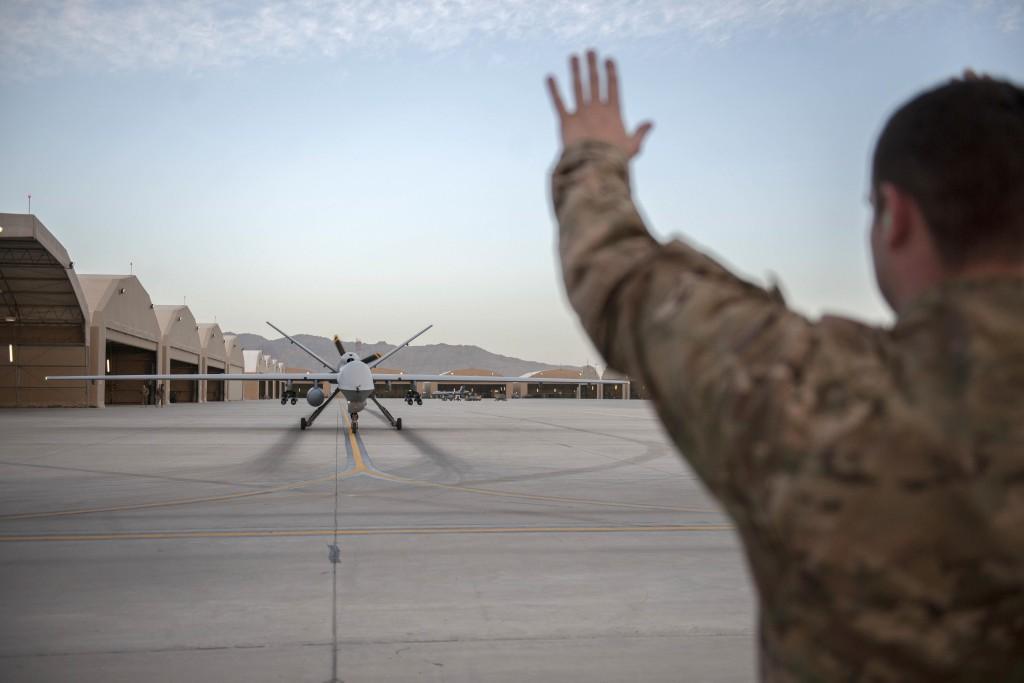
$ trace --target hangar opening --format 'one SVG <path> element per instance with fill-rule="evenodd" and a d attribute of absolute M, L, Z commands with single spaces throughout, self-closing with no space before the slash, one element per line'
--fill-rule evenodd
<path fill-rule="evenodd" d="M 498 372 L 488 369 L 472 368 L 462 368 L 448 371 L 442 374 L 452 376 L 452 382 L 438 382 L 435 386 L 435 390 L 439 392 L 446 392 L 457 391 L 464 385 L 457 380 L 461 376 L 501 376 Z M 507 384 L 497 382 L 493 384 L 485 383 L 477 383 L 465 385 L 466 394 L 479 396 L 483 398 L 492 398 L 497 394 L 507 395 Z"/>
<path fill-rule="evenodd" d="M 631 384 L 625 375 L 609 367 L 605 369 L 602 378 L 606 380 L 623 380 L 623 383 L 610 384 L 601 386 L 601 393 L 598 398 L 611 399 L 629 399 L 631 396 Z"/>
<path fill-rule="evenodd" d="M 445 392 L 458 391 L 460 387 L 465 386 L 465 392 L 468 394 L 475 394 L 485 398 L 492 398 L 497 394 L 506 394 L 507 384 L 483 384 L 479 383 L 464 385 L 457 383 L 439 383 L 437 386 L 437 391 Z"/>
<path fill-rule="evenodd" d="M 413 385 L 412 381 L 390 381 L 390 382 L 375 380 L 374 385 L 374 389 L 375 395 L 379 398 L 405 398 L 406 394 Z M 370 371 L 374 374 L 401 374 L 405 371 L 401 369 L 381 367 L 375 367 Z"/>
<path fill-rule="evenodd" d="M 375 387 L 374 393 L 379 398 L 404 398 L 409 389 L 413 386 L 411 381 L 375 381 L 374 385 Z"/>
<path fill-rule="evenodd" d="M 210 402 L 215 401 L 226 401 L 225 382 L 223 381 L 210 380 L 206 382 L 206 401 Z M 207 373 L 212 374 L 224 374 L 224 369 L 211 365 L 207 367 Z"/>
<path fill-rule="evenodd" d="M 111 375 L 144 374 L 155 374 L 157 367 L 157 354 L 155 350 L 150 350 L 108 340 L 105 347 L 106 361 L 105 374 Z M 109 405 L 124 405 L 153 404 L 155 399 L 155 387 L 153 382 L 145 382 L 141 380 L 106 380 L 104 402 Z"/>
<path fill-rule="evenodd" d="M 171 380 L 168 400 L 172 403 L 181 403 L 198 402 L 198 382 L 191 380 Z M 198 374 L 199 368 L 197 364 L 171 359 L 170 364 L 170 370 L 168 374 Z"/>
<path fill-rule="evenodd" d="M 558 369 L 551 369 L 532 373 L 524 378 L 526 385 L 525 398 L 596 398 L 597 392 L 595 386 L 585 384 L 586 379 L 583 372 L 578 370 Z M 547 384 L 529 382 L 529 378 L 579 379 L 581 383 Z"/>
<path fill-rule="evenodd" d="M 532 383 L 528 385 L 527 398 L 576 398 L 580 385 L 572 384 L 540 384 Z"/>
<path fill-rule="evenodd" d="M 603 398 L 608 399 L 623 399 L 624 385 L 620 384 L 611 384 L 609 385 L 605 385 L 603 391 Z"/>
<path fill-rule="evenodd" d="M 84 382 L 47 383 L 44 376 L 62 374 L 87 374 L 88 358 L 87 305 L 71 261 L 65 249 L 33 214 L 0 214 L 0 321 L 0 406 L 89 406 L 89 384 Z"/>

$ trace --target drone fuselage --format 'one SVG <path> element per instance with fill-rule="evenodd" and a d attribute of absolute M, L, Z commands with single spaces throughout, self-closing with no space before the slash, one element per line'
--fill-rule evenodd
<path fill-rule="evenodd" d="M 374 381 L 370 366 L 356 358 L 342 364 L 337 373 L 336 383 L 339 389 L 348 402 L 348 413 L 353 414 L 361 411 L 366 407 L 366 402 L 374 390 Z"/>

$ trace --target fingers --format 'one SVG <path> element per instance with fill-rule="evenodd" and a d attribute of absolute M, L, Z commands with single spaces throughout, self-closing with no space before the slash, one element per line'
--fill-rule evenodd
<path fill-rule="evenodd" d="M 576 111 L 579 111 L 585 103 L 580 69 L 580 61 L 578 55 L 572 55 L 570 62 Z"/>
<path fill-rule="evenodd" d="M 560 120 L 564 120 L 568 114 L 561 96 L 556 82 L 554 76 L 549 76 L 546 80 L 548 89 L 555 109 L 558 115 Z"/>
<path fill-rule="evenodd" d="M 619 87 L 617 69 L 614 61 L 608 58 L 605 63 L 607 78 L 607 103 L 616 109 L 619 108 Z"/>
<path fill-rule="evenodd" d="M 644 140 L 654 126 L 653 122 L 647 121 L 642 123 L 641 123 L 631 137 L 631 156 L 634 156 L 639 153 Z"/>
<path fill-rule="evenodd" d="M 589 80 L 589 101 L 592 103 L 599 103 L 602 101 L 600 95 L 600 75 L 598 69 L 596 50 L 589 50 L 586 52 Z"/>
<path fill-rule="evenodd" d="M 964 74 L 961 78 L 969 83 L 979 81 L 991 81 L 992 77 L 985 73 L 980 74 L 972 69 L 969 68 L 964 70 Z"/>

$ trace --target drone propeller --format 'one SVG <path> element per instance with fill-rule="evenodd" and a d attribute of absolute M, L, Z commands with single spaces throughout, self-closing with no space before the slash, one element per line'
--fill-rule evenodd
<path fill-rule="evenodd" d="M 375 352 L 360 360 L 364 363 L 370 363 L 381 358 L 381 353 Z"/>
<path fill-rule="evenodd" d="M 334 335 L 333 342 L 340 356 L 346 353 L 343 345 L 338 335 Z"/>

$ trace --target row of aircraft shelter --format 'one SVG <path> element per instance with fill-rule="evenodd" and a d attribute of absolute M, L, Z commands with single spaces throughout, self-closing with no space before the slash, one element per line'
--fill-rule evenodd
<path fill-rule="evenodd" d="M 0 301 L 4 316 L 0 325 L 0 407 L 99 406 L 114 404 L 137 404 L 156 401 L 157 386 L 138 381 L 72 382 L 45 382 L 47 375 L 118 374 L 259 373 L 297 371 L 258 350 L 242 349 L 235 335 L 224 334 L 217 323 L 197 321 L 186 304 L 155 305 L 136 276 L 78 274 L 65 248 L 33 214 L 0 214 Z M 280 398 L 287 387 L 277 381 L 169 381 L 160 388 L 166 403 L 230 401 Z M 630 398 L 629 384 L 604 387 L 585 384 L 590 377 L 570 370 L 553 370 L 537 374 L 582 378 L 579 387 L 560 387 L 563 397 L 569 389 L 576 397 Z M 532 383 L 525 377 L 523 383 L 512 386 L 479 387 L 480 392 L 504 391 L 510 396 L 535 396 L 560 389 Z M 457 388 L 458 374 L 496 374 L 482 369 L 453 370 L 453 386 L 418 386 L 426 396 L 436 389 Z M 377 389 L 381 395 L 403 395 L 407 386 L 397 383 Z M 294 387 L 304 396 L 308 382 Z"/>

